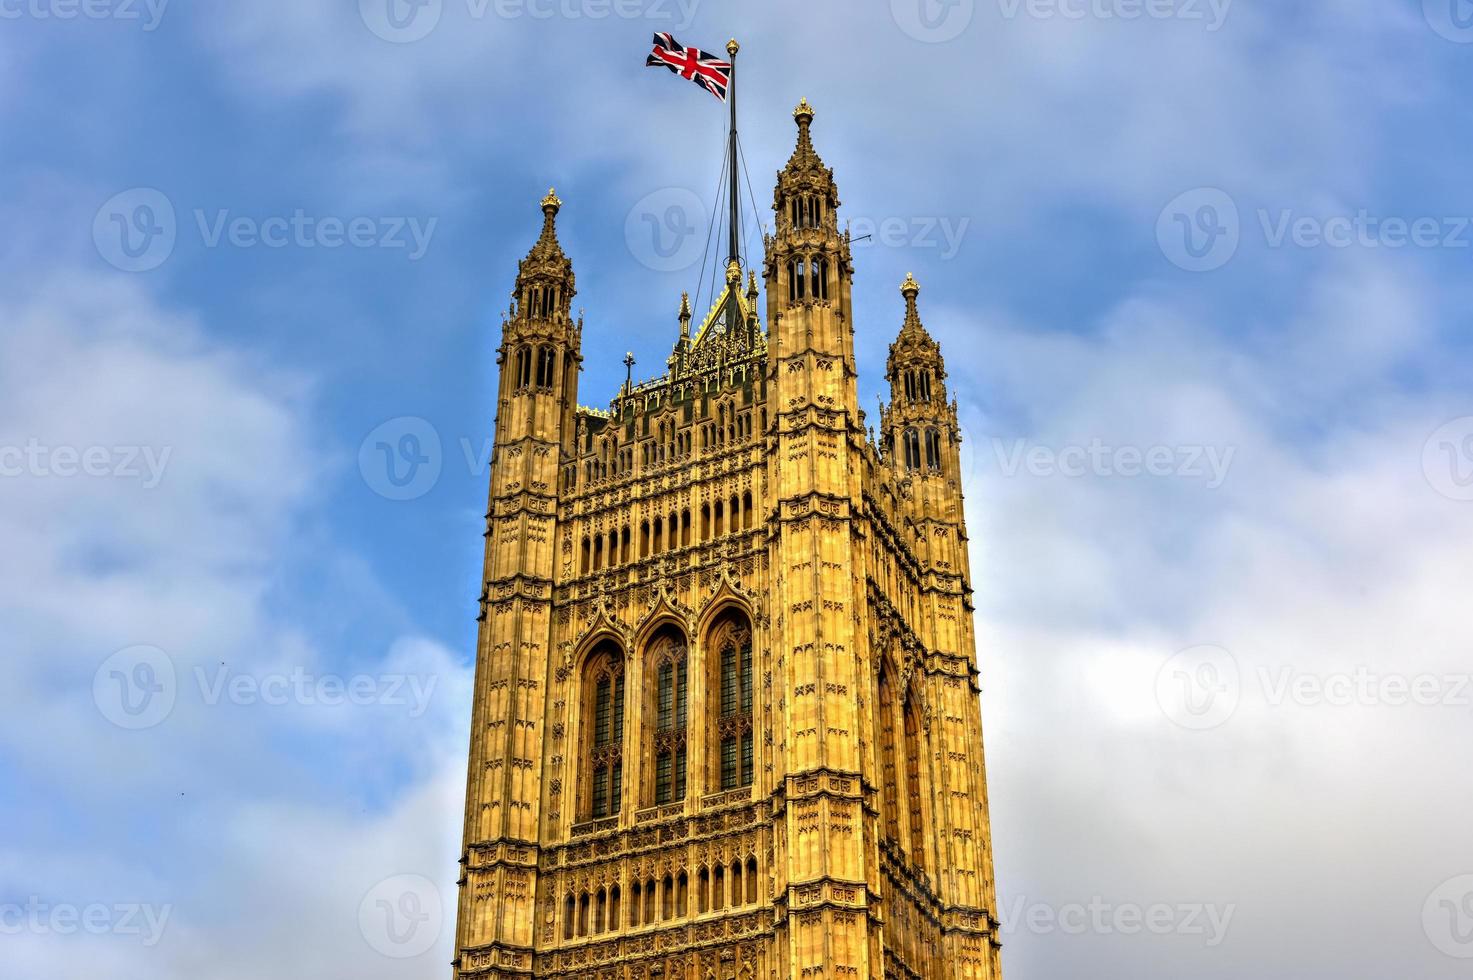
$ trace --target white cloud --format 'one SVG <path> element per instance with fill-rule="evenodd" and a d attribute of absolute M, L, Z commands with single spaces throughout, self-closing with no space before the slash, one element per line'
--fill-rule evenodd
<path fill-rule="evenodd" d="M 1290 350 L 1231 348 L 1185 295 L 1126 301 L 1091 335 L 1064 338 L 1036 326 L 933 318 L 986 355 L 957 368 L 956 386 L 1020 408 L 1016 417 L 988 417 L 964 404 L 973 440 L 1025 438 L 1054 446 L 1099 437 L 1112 444 L 1230 444 L 1238 450 L 1230 477 L 1217 492 L 1174 477 L 1003 477 L 985 446 L 969 487 L 997 849 L 1003 897 L 1040 902 L 1214 902 L 1238 906 L 1226 943 L 1210 949 L 1193 939 L 1014 933 L 1005 960 L 1017 976 L 1241 975 L 1268 956 L 1288 975 L 1456 976 L 1457 963 L 1437 953 L 1422 932 L 1422 898 L 1445 878 L 1473 862 L 1456 817 L 1473 804 L 1466 733 L 1471 707 L 1396 704 L 1397 690 L 1370 682 L 1371 703 L 1338 704 L 1283 695 L 1285 680 L 1469 674 L 1463 607 L 1473 579 L 1462 545 L 1473 531 L 1473 509 L 1437 495 L 1422 472 L 1421 445 L 1453 409 L 1443 393 L 1398 385 L 1398 366 L 1426 354 L 1417 334 L 1404 330 L 1426 288 L 1419 278 L 1384 266 L 1325 271 L 1287 316 L 1297 340 Z M 1173 653 L 1211 643 L 1230 651 L 1242 679 L 1237 710 L 1225 724 L 1204 732 L 1178 727 L 1158 702 L 1156 675 Z M 1350 395 L 1361 400 L 1355 411 L 1333 416 L 1324 407 Z M 1384 940 L 1369 949 L 1355 937 L 1374 927 Z M 1306 439 L 1302 417 L 1319 425 Z"/>
<path fill-rule="evenodd" d="M 469 681 L 467 668 L 437 643 L 411 637 L 383 641 L 382 650 L 318 649 L 311 619 L 282 619 L 270 598 L 304 558 L 323 569 L 352 564 L 309 530 L 327 472 L 313 442 L 311 385 L 216 341 L 191 317 L 162 308 L 132 280 L 69 276 L 42 282 L 0 311 L 8 327 L 0 346 L 0 446 L 25 451 L 21 471 L 0 479 L 0 547 L 12 559 L 0 565 L 12 691 L 0 728 L 19 786 L 44 787 L 44 799 L 12 824 L 16 837 L 0 850 L 0 879 L 8 903 L 33 895 L 49 909 L 6 942 L 12 968 L 27 976 L 82 972 L 119 977 L 323 975 L 344 967 L 364 977 L 439 976 L 449 956 L 450 925 L 442 922 L 431 950 L 409 960 L 376 952 L 359 925 L 359 903 L 376 882 L 408 873 L 430 879 L 444 894 L 443 916 L 451 916 Z M 116 704 L 94 699 L 93 676 L 105 657 L 138 643 L 160 648 L 173 669 L 173 710 L 153 727 L 128 731 L 114 724 Z M 161 918 L 161 935 L 133 934 L 118 911 L 104 935 L 60 934 L 49 925 L 52 908 L 140 906 Z M 155 483 L 117 471 L 125 447 L 171 449 Z M 327 620 L 366 614 L 381 597 L 369 582 L 357 594 L 340 588 Z M 105 450 L 111 470 L 70 475 L 63 448 Z M 344 704 L 355 678 L 368 686 Z"/>

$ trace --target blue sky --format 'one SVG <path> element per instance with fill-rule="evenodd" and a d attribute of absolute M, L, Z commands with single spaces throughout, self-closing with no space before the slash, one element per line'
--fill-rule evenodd
<path fill-rule="evenodd" d="M 1274 962 L 1285 976 L 1461 976 L 1473 944 L 1467 697 L 1473 399 L 1469 396 L 1473 22 L 1466 0 L 1399 0 L 1379 4 L 977 0 L 728 5 L 675 0 L 440 1 L 414 8 L 389 0 L 142 4 L 0 1 L 0 459 L 0 599 L 12 675 L 0 728 L 0 909 L 12 975 L 201 976 L 443 976 L 448 958 L 486 475 L 499 315 L 551 184 L 565 203 L 558 223 L 586 314 L 581 402 L 601 406 L 623 378 L 626 349 L 648 377 L 669 352 L 681 290 L 695 291 L 725 125 L 721 106 L 694 87 L 641 66 L 653 29 L 712 48 L 737 35 L 744 154 L 759 207 L 792 146 L 791 106 L 806 96 L 848 219 L 877 239 L 855 250 L 861 400 L 872 416 L 908 270 L 922 283 L 921 316 L 944 350 L 962 417 L 990 772 L 1009 977 L 1239 976 Z M 440 442 L 438 477 L 401 501 L 371 467 L 377 440 L 429 432 Z M 1092 904 L 1172 911 L 1168 935 L 1041 924 Z M 385 934 L 372 909 L 407 893 L 441 910 L 407 947 Z M 156 679 L 172 671 L 166 715 L 119 715 L 117 679 Z M 37 905 L 101 908 L 97 935 L 29 916 Z M 172 231 L 129 256 L 116 221 Z M 698 230 L 653 244 L 649 223 L 674 214 Z M 1230 918 L 1220 937 L 1192 931 L 1191 906 Z M 1396 680 L 1432 679 L 1428 704 L 1400 703 Z M 346 704 L 299 679 L 370 685 Z M 1176 685 L 1232 676 L 1224 701 Z M 356 221 L 366 245 L 326 246 Z M 310 232 L 265 245 L 297 215 Z"/>

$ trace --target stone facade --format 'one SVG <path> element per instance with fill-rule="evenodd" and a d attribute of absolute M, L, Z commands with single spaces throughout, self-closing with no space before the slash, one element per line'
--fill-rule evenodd
<path fill-rule="evenodd" d="M 902 284 L 903 321 L 886 366 L 892 397 L 873 436 L 857 403 L 849 236 L 839 225 L 837 185 L 811 144 L 812 108 L 796 109 L 797 147 L 776 180 L 774 232 L 764 239 L 765 328 L 757 312 L 757 274 L 729 265 L 725 290 L 697 330 L 686 299 L 665 376 L 622 387 L 606 412 L 577 405 L 582 321 L 571 316 L 575 274 L 555 235 L 560 200 L 548 193 L 541 235 L 520 268 L 502 332 L 454 966 L 457 978 L 552 977 L 689 980 L 904 977 L 997 979 L 1001 973 L 957 424 L 940 349 L 921 324 L 914 279 Z"/>

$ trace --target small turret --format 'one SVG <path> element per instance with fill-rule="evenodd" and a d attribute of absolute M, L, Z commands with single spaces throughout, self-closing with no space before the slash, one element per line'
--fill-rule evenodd
<path fill-rule="evenodd" d="M 504 319 L 502 341 L 499 351 L 501 368 L 499 415 L 507 423 L 497 429 L 504 442 L 528 436 L 552 439 L 571 452 L 574 435 L 573 414 L 576 407 L 577 378 L 581 360 L 581 316 L 576 322 L 571 316 L 571 301 L 576 292 L 576 281 L 571 260 L 564 254 L 557 237 L 556 218 L 563 203 L 552 188 L 539 204 L 543 215 L 542 230 L 526 257 L 519 262 L 511 308 Z M 520 409 L 507 414 L 507 409 L 518 399 L 532 399 Z"/>
<path fill-rule="evenodd" d="M 921 475 L 940 474 L 959 479 L 959 429 L 956 419 L 956 406 L 948 402 L 944 361 L 938 344 L 922 324 L 918 310 L 919 284 L 909 272 L 899 288 L 905 302 L 904 321 L 895 342 L 891 344 L 886 365 L 886 379 L 890 384 L 891 402 L 882 415 L 882 435 L 886 455 L 902 472 Z"/>

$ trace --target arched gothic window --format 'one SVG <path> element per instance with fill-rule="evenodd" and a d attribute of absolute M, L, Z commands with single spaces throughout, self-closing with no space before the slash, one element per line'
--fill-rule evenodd
<path fill-rule="evenodd" d="M 807 294 L 808 263 L 802 256 L 790 262 L 789 273 L 789 301 L 803 300 Z"/>
<path fill-rule="evenodd" d="M 915 697 L 911 696 L 906 699 L 903 713 L 906 763 L 906 797 L 909 813 L 910 858 L 913 863 L 924 869 L 926 865 L 926 838 L 924 825 L 923 804 L 927 791 L 922 775 L 925 760 L 923 756 L 921 723 Z"/>
<path fill-rule="evenodd" d="M 648 741 L 654 766 L 652 793 L 654 805 L 662 805 L 684 799 L 686 793 L 687 771 L 688 654 L 684 637 L 671 627 L 657 633 L 652 642 L 646 668 L 654 683 L 649 686 L 653 703 L 649 707 Z"/>
<path fill-rule="evenodd" d="M 934 471 L 941 469 L 941 441 L 939 432 L 933 428 L 928 428 L 925 432 L 925 452 L 927 468 Z"/>
<path fill-rule="evenodd" d="M 558 292 L 555 286 L 528 286 L 525 296 L 525 308 L 528 315 L 534 318 L 552 318 L 556 309 Z"/>
<path fill-rule="evenodd" d="M 519 346 L 515 351 L 514 368 L 515 387 L 519 389 L 531 386 L 532 372 L 531 348 L 524 346 Z"/>
<path fill-rule="evenodd" d="M 715 769 L 720 775 L 720 786 L 724 790 L 750 786 L 754 780 L 753 667 L 754 656 L 752 631 L 749 620 L 740 612 L 734 610 L 721 618 L 713 628 L 706 648 L 714 668 L 711 689 L 716 692 Z"/>
<path fill-rule="evenodd" d="M 908 470 L 917 470 L 921 468 L 921 448 L 919 434 L 915 429 L 909 429 L 904 432 L 904 443 L 905 465 Z"/>
<path fill-rule="evenodd" d="M 586 816 L 598 820 L 620 812 L 623 773 L 622 756 L 624 728 L 625 686 L 622 650 L 608 642 L 588 658 L 585 670 L 583 688 L 583 766 L 587 788 Z"/>
<path fill-rule="evenodd" d="M 537 386 L 543 388 L 553 388 L 555 374 L 556 352 L 551 346 L 544 345 L 538 348 L 537 379 Z"/>
<path fill-rule="evenodd" d="M 878 749 L 879 774 L 882 818 L 885 836 L 894 841 L 899 841 L 899 804 L 900 788 L 895 733 L 896 706 L 893 686 L 888 667 L 882 666 L 878 683 L 878 695 L 876 711 L 876 733 L 875 738 Z"/>

